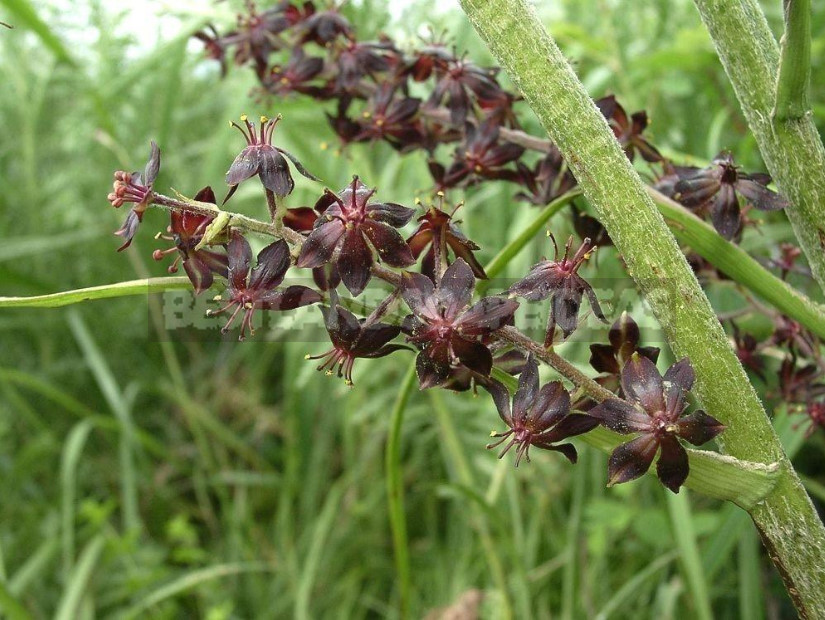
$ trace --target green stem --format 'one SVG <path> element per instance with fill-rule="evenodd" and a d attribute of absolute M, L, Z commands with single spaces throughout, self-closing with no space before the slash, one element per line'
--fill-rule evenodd
<path fill-rule="evenodd" d="M 821 305 L 815 303 L 766 269 L 740 247 L 726 240 L 715 232 L 712 227 L 679 204 L 650 187 L 649 192 L 677 238 L 684 244 L 688 245 L 695 251 L 732 279 L 762 298 L 784 314 L 794 319 L 822 338 L 825 338 L 825 311 Z"/>
<path fill-rule="evenodd" d="M 825 160 L 825 150 L 810 113 L 805 113 L 798 117 L 785 119 L 774 113 L 778 94 L 774 89 L 779 74 L 780 50 L 757 0 L 693 0 L 708 30 L 768 169 L 782 193 L 791 201 L 786 213 L 820 287 L 825 290 Z M 780 77 L 783 92 L 790 82 L 799 82 L 799 77 L 789 77 L 790 63 L 803 61 L 799 69 L 807 73 L 805 66 L 804 37 L 807 1 L 793 8 L 792 32 L 786 40 L 786 74 Z"/>
<path fill-rule="evenodd" d="M 624 154 L 606 122 L 527 0 L 461 0 L 461 5 L 497 60 L 509 75 L 561 151 L 589 202 L 593 205 L 663 329 L 676 356 L 691 358 L 697 377 L 695 392 L 709 412 L 729 426 L 718 442 L 733 457 L 767 464 L 779 462 L 780 474 L 773 491 L 750 512 L 801 613 L 825 617 L 825 561 L 820 550 L 825 548 L 825 530 L 784 452 L 760 402 L 698 282 L 639 177 Z M 750 29 L 742 27 L 748 21 L 740 18 L 735 27 L 739 37 Z M 726 0 L 718 5 L 739 4 Z"/>
<path fill-rule="evenodd" d="M 0 308 L 7 307 L 59 307 L 92 300 L 126 296 L 143 295 L 171 290 L 191 289 L 192 285 L 187 277 L 159 277 L 128 281 L 37 296 L 21 297 L 0 297 Z"/>
<path fill-rule="evenodd" d="M 775 118 L 780 121 L 797 120 L 803 117 L 810 109 L 808 94 L 810 79 L 811 49 L 811 7 L 810 0 L 784 0 L 784 16 L 785 30 L 781 42 L 779 74 L 777 82 L 775 109 Z"/>
<path fill-rule="evenodd" d="M 412 365 L 404 378 L 390 416 L 390 427 L 385 456 L 386 481 L 390 520 L 394 548 L 400 600 L 400 617 L 408 618 L 411 595 L 411 573 L 406 518 L 404 506 L 403 478 L 401 468 L 401 433 L 405 410 L 417 380 L 415 366 Z"/>

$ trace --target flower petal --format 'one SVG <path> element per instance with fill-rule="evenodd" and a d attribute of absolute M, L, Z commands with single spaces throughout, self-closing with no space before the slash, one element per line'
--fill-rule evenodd
<path fill-rule="evenodd" d="M 183 267 L 193 286 L 195 294 L 198 295 L 211 287 L 214 279 L 213 273 L 207 264 L 195 257 L 183 260 Z"/>
<path fill-rule="evenodd" d="M 554 427 L 547 431 L 541 433 L 536 437 L 536 441 L 542 443 L 555 443 L 564 439 L 580 435 L 590 431 L 599 425 L 600 421 L 586 414 L 569 414 L 559 421 Z"/>
<path fill-rule="evenodd" d="M 396 229 L 386 224 L 380 222 L 367 220 L 362 225 L 362 229 L 365 235 L 370 241 L 377 252 L 381 260 L 394 267 L 404 267 L 414 264 L 415 260 L 409 247 Z"/>
<path fill-rule="evenodd" d="M 657 474 L 661 482 L 672 492 L 677 493 L 689 474 L 688 456 L 685 450 L 674 436 L 664 436 L 661 441 L 661 453 L 657 465 Z"/>
<path fill-rule="evenodd" d="M 512 428 L 513 422 L 510 411 L 510 396 L 509 392 L 504 384 L 494 379 L 489 379 L 479 384 L 490 393 L 496 406 L 500 416 L 507 426 Z"/>
<path fill-rule="evenodd" d="M 441 384 L 449 377 L 450 369 L 448 350 L 446 343 L 441 344 L 436 344 L 419 353 L 416 359 L 416 369 L 419 380 L 419 386 L 421 390 L 431 388 Z"/>
<path fill-rule="evenodd" d="M 548 261 L 543 261 L 533 266 L 527 276 L 513 285 L 508 290 L 509 294 L 519 296 L 531 301 L 541 300 L 545 299 L 562 284 L 563 278 L 559 276 L 554 267 L 552 262 Z"/>
<path fill-rule="evenodd" d="M 150 144 L 151 152 L 150 157 L 145 167 L 143 175 L 143 183 L 147 186 L 152 186 L 159 172 L 160 166 L 160 149 L 153 139 Z"/>
<path fill-rule="evenodd" d="M 716 197 L 714 204 L 711 210 L 711 217 L 714 227 L 725 239 L 729 240 L 734 238 L 739 230 L 741 225 L 739 202 L 732 186 L 724 183 Z"/>
<path fill-rule="evenodd" d="M 664 387 L 662 378 L 652 361 L 635 353 L 621 371 L 621 382 L 625 395 L 630 399 L 640 404 L 644 410 L 651 414 L 664 410 L 665 404 L 663 394 Z"/>
<path fill-rule="evenodd" d="M 234 160 L 226 174 L 225 180 L 228 185 L 235 186 L 256 174 L 260 167 L 260 153 L 258 147 L 246 147 Z"/>
<path fill-rule="evenodd" d="M 715 437 L 727 428 L 726 426 L 713 417 L 698 409 L 691 414 L 683 417 L 676 422 L 678 428 L 677 433 L 680 437 L 697 446 L 702 445 Z"/>
<path fill-rule="evenodd" d="M 356 296 L 362 292 L 371 278 L 371 267 L 373 263 L 373 256 L 360 230 L 356 228 L 347 232 L 344 237 L 339 259 L 337 263 L 342 281 L 349 291 Z"/>
<path fill-rule="evenodd" d="M 301 268 L 316 268 L 328 262 L 332 256 L 345 231 L 344 223 L 338 219 L 334 219 L 316 226 L 304 242 L 296 265 Z"/>
<path fill-rule="evenodd" d="M 591 416 L 598 419 L 603 426 L 621 434 L 628 434 L 638 432 L 649 432 L 652 428 L 651 418 L 642 411 L 623 400 L 610 398 L 604 401 L 588 411 Z"/>
<path fill-rule="evenodd" d="M 291 176 L 287 162 L 280 152 L 270 145 L 264 145 L 260 147 L 260 161 L 259 176 L 265 188 L 273 192 L 279 197 L 283 197 L 291 193 L 294 187 L 294 182 Z"/>
<path fill-rule="evenodd" d="M 551 428 L 570 412 L 571 405 L 570 394 L 558 380 L 545 385 L 540 389 L 534 402 L 529 417 L 538 431 L 545 431 Z M 556 441 L 565 437 L 562 435 L 550 441 Z M 598 425 L 598 419 L 594 425 Z"/>
<path fill-rule="evenodd" d="M 469 305 L 475 284 L 475 278 L 471 270 L 465 261 L 458 259 L 446 269 L 435 292 L 435 296 L 440 306 L 444 311 L 444 316 L 449 320 L 455 319 L 461 311 Z"/>
<path fill-rule="evenodd" d="M 439 319 L 440 315 L 436 306 L 434 294 L 435 288 L 433 282 L 426 276 L 421 274 L 408 272 L 403 272 L 400 286 L 402 297 L 413 313 L 417 316 L 427 320 L 434 321 Z"/>
<path fill-rule="evenodd" d="M 737 191 L 751 203 L 755 207 L 760 210 L 767 211 L 780 210 L 788 207 L 788 201 L 782 196 L 768 189 L 761 184 L 754 180 L 740 178 L 735 185 Z"/>
<path fill-rule="evenodd" d="M 387 224 L 395 228 L 399 228 L 407 224 L 411 219 L 415 212 L 414 210 L 395 203 L 372 203 L 366 206 L 367 217 L 373 220 Z"/>
<path fill-rule="evenodd" d="M 252 251 L 250 246 L 246 239 L 237 231 L 233 231 L 232 236 L 227 246 L 228 264 L 228 276 L 230 287 L 233 291 L 241 291 L 246 289 L 246 282 L 249 272 L 252 255 Z"/>
<path fill-rule="evenodd" d="M 553 325 L 558 325 L 561 329 L 565 338 L 569 336 L 576 329 L 583 291 L 572 278 L 566 278 L 561 288 L 554 292 L 551 302 L 551 317 Z"/>
<path fill-rule="evenodd" d="M 537 362 L 533 356 L 529 355 L 519 379 L 518 388 L 513 398 L 513 417 L 515 420 L 524 421 L 533 408 L 535 398 L 539 390 L 539 371 Z"/>
<path fill-rule="evenodd" d="M 664 376 L 664 381 L 674 383 L 681 387 L 685 392 L 690 391 L 695 380 L 695 373 L 691 364 L 689 358 L 685 357 L 680 360 L 669 367 Z"/>
<path fill-rule="evenodd" d="M 616 448 L 611 455 L 608 464 L 608 486 L 624 483 L 640 477 L 648 471 L 660 444 L 652 434 L 645 434 Z"/>
<path fill-rule="evenodd" d="M 596 371 L 601 373 L 618 374 L 620 371 L 619 365 L 615 357 L 614 347 L 610 345 L 600 344 L 591 344 L 590 347 L 591 354 L 589 363 Z"/>
<path fill-rule="evenodd" d="M 468 336 L 486 335 L 512 322 L 514 314 L 519 305 L 518 301 L 497 297 L 485 297 L 472 306 L 461 315 L 456 323 L 456 327 L 463 335 Z"/>
<path fill-rule="evenodd" d="M 316 291 L 307 287 L 299 285 L 294 285 L 281 289 L 271 291 L 258 299 L 255 305 L 261 309 L 282 311 L 291 310 L 322 301 L 322 296 Z"/>
<path fill-rule="evenodd" d="M 484 376 L 489 376 L 492 368 L 492 356 L 488 348 L 484 345 L 478 342 L 465 339 L 455 334 L 450 341 L 453 351 L 461 363 L 471 370 Z"/>
<path fill-rule="evenodd" d="M 256 266 L 251 272 L 248 288 L 256 290 L 267 291 L 273 289 L 281 283 L 290 265 L 290 252 L 287 243 L 282 239 L 269 244 L 258 253 Z"/>
<path fill-rule="evenodd" d="M 347 310 L 336 303 L 333 307 L 319 307 L 324 317 L 325 326 L 332 342 L 335 347 L 350 350 L 358 338 L 361 332 L 361 325 L 357 317 Z"/>
<path fill-rule="evenodd" d="M 397 325 L 391 325 L 383 323 L 375 323 L 362 328 L 359 336 L 355 345 L 352 349 L 353 353 L 360 357 L 367 357 L 372 353 L 376 352 L 393 339 L 400 334 L 401 327 Z"/>

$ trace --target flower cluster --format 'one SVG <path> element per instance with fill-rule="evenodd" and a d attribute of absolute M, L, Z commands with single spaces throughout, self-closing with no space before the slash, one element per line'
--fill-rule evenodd
<path fill-rule="evenodd" d="M 337 9 L 285 2 L 265 11 L 248 2 L 235 31 L 221 36 L 214 29 L 197 34 L 213 59 L 251 65 L 266 96 L 283 97 L 296 94 L 329 103 L 328 122 L 343 144 L 383 140 L 402 153 L 417 151 L 425 154 L 440 203 L 426 207 L 414 224 L 415 209 L 376 198 L 376 191 L 356 177 L 339 191 L 323 189 L 313 207 L 286 208 L 286 200 L 294 189 L 293 168 L 309 179 L 318 180 L 276 142 L 275 128 L 281 117 L 234 123 L 246 142 L 227 171 L 227 201 L 242 182 L 259 177 L 273 222 L 250 227 L 248 218 L 222 212 L 208 187 L 191 199 L 170 199 L 154 190 L 161 160 L 156 144 L 143 173 L 116 172 L 112 205 L 135 204 L 119 235 L 130 243 L 146 209 L 153 203 L 173 210 L 167 238 L 173 246 L 153 253 L 156 259 L 177 253 L 171 272 L 181 263 L 197 294 L 223 284 L 223 305 L 209 314 L 230 314 L 224 332 L 240 317 L 240 339 L 252 334 L 257 311 L 287 311 L 318 304 L 332 347 L 307 358 L 318 360 L 318 369 L 352 384 L 357 360 L 414 354 L 420 388 L 466 390 L 478 385 L 489 392 L 507 429 L 493 434 L 504 453 L 514 450 L 516 465 L 530 459 L 530 447 L 560 452 L 574 463 L 578 453 L 567 440 L 601 426 L 635 437 L 615 449 L 609 461 L 609 484 L 631 481 L 648 471 L 658 454 L 657 473 L 664 486 L 677 493 L 689 474 L 689 458 L 682 441 L 701 446 L 723 431 L 725 425 L 699 409 L 686 414 L 694 376 L 689 360 L 680 360 L 662 376 L 656 368 L 659 349 L 642 346 L 638 325 L 625 313 L 614 322 L 606 342 L 591 345 L 591 364 L 598 376 L 583 382 L 577 373 L 576 399 L 559 380 L 540 385 L 537 359 L 552 360 L 554 341 L 569 337 L 579 325 L 583 297 L 596 317 L 608 322 L 592 286 L 582 277 L 596 248 L 612 244 L 606 230 L 579 205 L 571 205 L 573 227 L 583 241 L 575 252 L 573 236 L 551 260 L 542 260 L 502 293 L 485 297 L 476 293 L 476 281 L 488 277 L 476 256 L 479 247 L 462 232 L 454 213 L 444 209 L 445 192 L 498 180 L 514 187 L 514 199 L 542 206 L 576 190 L 577 181 L 555 145 L 522 132 L 517 113 L 520 98 L 503 86 L 497 68 L 479 66 L 438 40 L 404 53 L 387 37 L 364 42 Z M 660 189 L 701 216 L 708 216 L 722 236 L 737 240 L 751 208 L 776 211 L 787 204 L 770 188 L 767 175 L 743 173 L 724 152 L 706 169 L 679 167 L 667 161 L 645 133 L 649 121 L 645 112 L 628 113 L 611 95 L 595 102 L 629 159 L 653 171 Z M 789 353 L 781 365 L 779 388 L 786 400 L 804 405 L 813 426 L 823 424 L 825 386 L 816 343 L 804 329 L 780 316 L 768 343 L 732 327 L 739 359 L 759 376 L 765 376 L 762 349 L 783 346 Z M 544 343 L 525 344 L 514 337 L 519 297 L 531 302 L 544 301 L 549 318 Z M 374 277 L 392 288 L 382 305 L 358 317 L 360 305 L 338 293 L 340 283 L 353 298 L 361 296 Z M 797 253 L 789 246 L 774 261 L 784 278 L 798 272 Z M 262 248 L 254 261 L 248 232 L 270 233 L 277 239 Z M 288 284 L 287 275 L 310 269 L 316 286 Z M 505 385 L 509 375 L 520 375 L 513 397 Z M 604 401 L 605 388 L 615 396 Z"/>
<path fill-rule="evenodd" d="M 576 181 L 554 145 L 521 132 L 516 105 L 520 98 L 501 84 L 498 67 L 480 67 L 439 40 L 427 41 L 419 48 L 404 52 L 385 35 L 374 41 L 360 41 L 354 28 L 334 7 L 320 12 L 313 2 L 281 2 L 274 8 L 260 12 L 251 0 L 238 18 L 238 29 L 221 36 L 212 29 L 194 35 L 205 44 L 207 56 L 220 62 L 224 69 L 231 49 L 235 63 L 252 65 L 264 95 L 287 96 L 294 93 L 336 103 L 334 114 L 327 114 L 331 127 L 343 144 L 382 140 L 401 152 L 423 151 L 429 155 L 429 166 L 436 190 L 445 190 L 502 179 L 522 187 L 515 197 L 542 206 L 576 187 Z M 737 239 L 747 218 L 742 216 L 752 207 L 762 210 L 781 210 L 788 203 L 768 187 L 770 176 L 742 173 L 729 153 L 720 153 L 706 169 L 678 166 L 668 161 L 645 133 L 650 121 L 644 110 L 629 114 L 612 94 L 595 101 L 631 162 L 637 155 L 655 170 L 656 187 L 703 217 L 707 216 L 725 239 Z M 455 144 L 452 162 L 439 161 L 440 145 Z M 543 157 L 531 164 L 529 149 L 543 150 Z M 410 96 L 409 92 L 423 90 L 430 95 L 420 98 Z M 593 234 L 587 234 L 596 245 L 602 244 Z"/>

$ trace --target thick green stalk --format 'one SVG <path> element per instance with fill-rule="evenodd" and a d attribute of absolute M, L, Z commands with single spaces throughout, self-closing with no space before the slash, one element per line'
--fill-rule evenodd
<path fill-rule="evenodd" d="M 784 13 L 785 31 L 781 41 L 780 65 L 776 91 L 775 116 L 780 121 L 802 118 L 810 109 L 808 94 L 810 78 L 811 48 L 811 7 L 810 0 L 784 0 Z"/>
<path fill-rule="evenodd" d="M 773 492 L 750 511 L 801 614 L 825 618 L 825 564 L 821 549 L 825 547 L 825 530 L 784 452 L 757 397 L 707 299 L 642 182 L 615 139 L 607 123 L 526 0 L 460 0 L 463 7 L 475 27 L 559 147 L 589 201 L 593 205 L 661 325 L 676 356 L 689 356 L 697 373 L 696 392 L 709 412 L 729 426 L 719 442 L 730 455 L 745 460 L 780 464 L 781 474 Z"/>
<path fill-rule="evenodd" d="M 784 93 L 778 100 L 776 86 L 779 74 L 780 50 L 757 0 L 694 0 L 713 41 L 726 72 L 733 86 L 748 124 L 757 142 L 766 165 L 781 191 L 791 203 L 786 212 L 818 284 L 825 290 L 825 178 L 825 151 L 809 110 L 800 116 L 784 119 L 774 111 L 778 103 L 787 109 L 789 104 Z M 804 58 L 804 48 L 800 54 L 800 40 L 804 35 L 795 34 L 786 39 L 786 63 L 792 63 Z M 794 23 L 793 31 L 804 31 L 804 1 L 794 11 L 800 11 Z M 799 81 L 788 77 L 787 70 L 781 78 L 780 90 L 783 94 L 788 88 L 788 82 Z"/>

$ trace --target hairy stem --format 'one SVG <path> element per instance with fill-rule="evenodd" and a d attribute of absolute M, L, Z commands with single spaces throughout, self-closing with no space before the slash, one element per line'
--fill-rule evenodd
<path fill-rule="evenodd" d="M 471 22 L 523 95 L 568 162 L 586 197 L 593 205 L 666 334 L 675 355 L 690 357 L 697 374 L 696 392 L 709 412 L 729 426 L 718 442 L 731 456 L 764 463 L 779 462 L 781 473 L 775 489 L 750 511 L 801 613 L 825 618 L 825 562 L 820 549 L 825 548 L 825 530 L 791 465 L 710 304 L 639 177 L 627 159 L 606 122 L 527 0 L 460 0 Z M 748 32 L 739 21 L 737 33 Z"/>
<path fill-rule="evenodd" d="M 789 24 L 793 32 L 787 31 L 785 59 L 788 67 L 782 76 L 779 71 L 780 51 L 757 0 L 694 0 L 737 96 L 748 124 L 755 137 L 766 165 L 781 191 L 791 203 L 786 212 L 818 284 L 825 290 L 825 177 L 825 149 L 809 112 L 782 118 L 783 109 L 774 114 L 776 103 L 783 101 L 786 108 L 791 106 L 790 97 L 799 97 L 799 76 L 789 75 L 790 63 L 802 61 L 801 70 L 808 74 L 804 64 L 804 40 L 806 1 L 791 8 L 793 16 Z M 775 87 L 779 78 L 781 97 Z M 795 100 L 794 105 L 803 103 Z"/>

